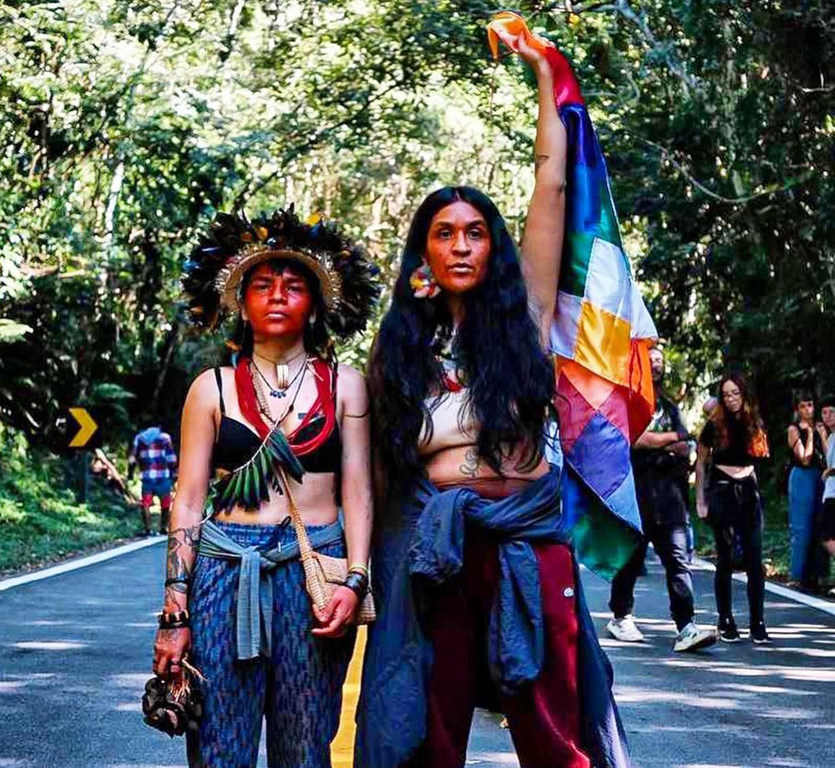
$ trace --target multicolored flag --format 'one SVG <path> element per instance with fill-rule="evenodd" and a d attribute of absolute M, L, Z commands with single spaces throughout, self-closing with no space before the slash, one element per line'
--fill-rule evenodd
<path fill-rule="evenodd" d="M 634 281 L 621 241 L 605 161 L 575 77 L 567 60 L 552 43 L 531 33 L 520 15 L 504 11 L 493 18 L 488 27 L 488 39 L 494 58 L 498 53 L 497 27 L 514 36 L 520 35 L 546 55 L 555 76 L 554 96 L 567 133 L 565 236 L 555 317 L 551 328 L 551 345 L 556 357 L 557 403 L 560 420 L 560 438 L 566 466 L 563 487 L 563 511 L 573 529 L 573 541 L 579 560 L 602 575 L 612 576 L 630 556 L 641 528 L 630 458 L 630 445 L 647 426 L 655 406 L 648 352 L 657 331 Z"/>

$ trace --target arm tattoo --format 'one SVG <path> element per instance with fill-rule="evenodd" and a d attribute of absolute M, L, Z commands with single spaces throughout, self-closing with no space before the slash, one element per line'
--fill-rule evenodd
<path fill-rule="evenodd" d="M 541 166 L 549 159 L 550 155 L 540 154 L 535 155 L 535 175 L 537 174 Z"/>
<path fill-rule="evenodd" d="M 176 529 L 169 534 L 166 574 L 168 579 L 177 578 L 190 578 L 195 549 L 199 540 L 200 526 L 196 525 L 190 527 Z M 185 555 L 191 555 L 186 560 Z"/>
<path fill-rule="evenodd" d="M 464 477 L 475 478 L 477 474 L 480 462 L 479 460 L 477 448 L 474 446 L 468 449 L 465 454 L 464 462 L 459 466 L 459 470 Z"/>
<path fill-rule="evenodd" d="M 172 531 L 168 538 L 168 557 L 165 567 L 166 576 L 170 579 L 185 579 L 189 578 L 194 560 L 194 553 L 200 540 L 200 525 L 194 525 L 188 528 L 178 528 Z M 185 586 L 182 584 L 172 584 L 172 588 Z"/>
<path fill-rule="evenodd" d="M 194 526 L 175 529 L 169 534 L 166 568 L 166 575 L 168 579 L 190 579 L 200 533 L 200 524 Z M 176 595 L 188 595 L 188 583 L 175 582 L 165 587 L 165 600 L 166 604 L 178 602 L 175 599 Z"/>

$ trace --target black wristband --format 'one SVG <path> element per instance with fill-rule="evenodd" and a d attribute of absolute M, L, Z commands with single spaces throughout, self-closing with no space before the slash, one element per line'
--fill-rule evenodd
<path fill-rule="evenodd" d="M 353 591 L 358 597 L 360 601 L 364 600 L 369 588 L 369 580 L 366 575 L 355 571 L 348 573 L 343 586 Z"/>
<path fill-rule="evenodd" d="M 170 613 L 161 612 L 158 619 L 160 629 L 165 629 L 189 627 L 189 614 L 187 610 Z"/>
<path fill-rule="evenodd" d="M 160 629 L 164 629 L 167 630 L 171 629 L 190 628 L 190 624 L 187 620 L 182 622 L 175 622 L 168 624 L 164 625 L 160 625 Z"/>
<path fill-rule="evenodd" d="M 189 584 L 189 579 L 186 577 L 172 577 L 165 580 L 164 585 L 166 588 L 176 583 L 181 583 L 187 585 Z"/>

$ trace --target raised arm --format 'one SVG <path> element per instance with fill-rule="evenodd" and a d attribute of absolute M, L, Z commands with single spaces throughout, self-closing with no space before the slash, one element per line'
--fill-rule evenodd
<path fill-rule="evenodd" d="M 188 393 L 182 414 L 180 467 L 178 492 L 172 505 L 166 564 L 166 583 L 164 594 L 163 613 L 171 615 L 188 609 L 188 591 L 195 561 L 200 529 L 210 476 L 211 453 L 215 435 L 214 416 L 217 400 L 217 391 L 212 371 L 207 371 L 197 378 Z M 157 634 L 154 650 L 154 672 L 163 676 L 181 671 L 172 662 L 181 660 L 191 644 L 189 628 L 160 629 Z"/>
<path fill-rule="evenodd" d="M 534 147 L 535 185 L 529 206 L 521 245 L 524 274 L 529 293 L 539 310 L 541 337 L 544 345 L 548 344 L 551 322 L 555 309 L 563 244 L 564 228 L 567 132 L 558 113 L 554 92 L 554 75 L 548 60 L 542 51 L 531 46 L 525 33 L 513 37 L 502 29 L 496 32 L 507 47 L 519 54 L 533 70 L 536 76 L 538 89 L 538 121 Z"/>

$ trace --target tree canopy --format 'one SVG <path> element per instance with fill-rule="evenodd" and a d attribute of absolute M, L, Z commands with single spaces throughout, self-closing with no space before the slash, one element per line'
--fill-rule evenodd
<path fill-rule="evenodd" d="M 54 416 L 70 403 L 96 404 L 108 408 L 107 439 L 120 441 L 142 417 L 154 415 L 174 428 L 190 377 L 223 354 L 223 332 L 206 339 L 189 334 L 179 302 L 179 271 L 192 243 L 218 210 L 266 211 L 292 202 L 304 213 L 321 212 L 367 246 L 390 284 L 411 214 L 425 194 L 442 183 L 469 183 L 488 192 L 519 235 L 532 182 L 532 144 L 535 100 L 520 63 L 489 62 L 484 27 L 496 7 L 476 1 L 358 0 L 245 0 L 51 1 L 1 4 L 0 93 L 5 113 L 0 124 L 0 408 L 0 419 L 42 445 L 55 446 Z M 828 350 L 835 316 L 835 241 L 833 49 L 835 10 L 823 1 L 744 3 L 714 0 L 521 3 L 519 10 L 563 48 L 574 64 L 601 137 L 629 252 L 662 336 L 669 342 L 689 398 L 698 398 L 727 364 L 752 372 L 771 420 L 784 417 L 790 388 L 803 384 L 835 390 L 835 360 Z M 341 354 L 343 359 L 362 364 L 372 330 Z"/>

